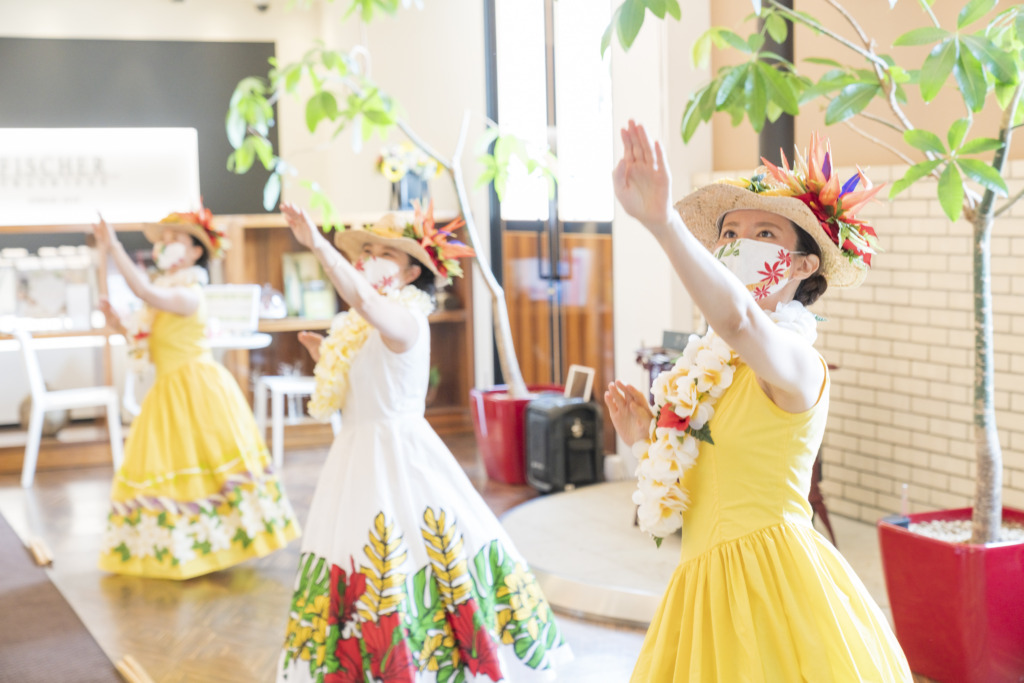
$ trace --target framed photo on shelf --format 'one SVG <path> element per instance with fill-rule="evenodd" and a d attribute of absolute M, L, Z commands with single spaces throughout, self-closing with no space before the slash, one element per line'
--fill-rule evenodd
<path fill-rule="evenodd" d="M 574 364 L 569 367 L 565 383 L 564 396 L 568 398 L 579 398 L 586 402 L 590 401 L 595 373 L 594 368 Z"/>
<path fill-rule="evenodd" d="M 319 319 L 332 318 L 337 312 L 337 302 L 333 288 L 315 255 L 311 252 L 283 253 L 283 266 L 284 296 L 289 316 Z"/>

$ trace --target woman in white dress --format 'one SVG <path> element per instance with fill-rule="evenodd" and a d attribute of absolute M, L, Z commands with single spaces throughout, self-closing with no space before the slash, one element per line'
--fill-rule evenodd
<path fill-rule="evenodd" d="M 369 681 L 437 682 L 537 680 L 553 679 L 553 667 L 569 655 L 550 608 L 526 564 L 454 458 L 424 418 L 430 355 L 429 313 L 433 310 L 433 285 L 462 274 L 456 258 L 473 252 L 450 237 L 458 222 L 437 230 L 430 210 L 405 223 L 390 214 L 373 226 L 338 232 L 337 243 L 352 263 L 341 257 L 303 211 L 285 202 L 281 209 L 298 241 L 315 253 L 350 312 L 338 315 L 326 339 L 307 334 L 301 338 L 316 360 L 317 390 L 308 406 L 312 415 L 326 420 L 334 410 L 344 407 L 344 425 L 331 447 L 311 504 L 283 651 L 278 664 L 278 681 L 364 682 Z"/>

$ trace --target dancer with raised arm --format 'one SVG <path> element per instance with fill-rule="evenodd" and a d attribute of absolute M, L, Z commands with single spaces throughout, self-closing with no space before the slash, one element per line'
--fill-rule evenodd
<path fill-rule="evenodd" d="M 153 256 L 159 272 L 153 281 L 133 263 L 114 231 L 102 218 L 92 227 L 101 258 L 109 254 L 131 290 L 146 306 L 130 319 L 124 321 L 106 300 L 100 303 L 109 327 L 127 338 L 134 363 L 153 362 L 157 378 L 142 403 L 126 443 L 124 463 L 115 474 L 111 495 L 112 503 L 100 565 L 106 571 L 157 578 L 186 579 L 222 569 L 282 548 L 300 533 L 294 513 L 271 466 L 269 454 L 246 399 L 231 374 L 212 358 L 206 336 L 206 309 L 202 286 L 208 282 L 207 260 L 221 255 L 227 243 L 214 226 L 209 210 L 171 214 L 158 224 L 146 224 L 144 234 L 153 244 Z"/>
<path fill-rule="evenodd" d="M 812 468 L 826 425 L 829 396 L 828 366 L 814 347 L 816 318 L 807 308 L 829 287 L 855 287 L 863 281 L 875 249 L 875 232 L 854 214 L 877 192 L 860 171 L 843 185 L 833 170 L 829 146 L 813 136 L 808 154 L 791 167 L 768 164 L 750 177 L 699 188 L 673 207 L 671 179 L 659 143 L 652 146 L 642 126 L 631 123 L 622 133 L 624 154 L 614 173 L 615 192 L 622 206 L 655 236 L 710 328 L 703 338 L 692 338 L 678 362 L 653 382 L 654 412 L 639 390 L 617 381 L 605 393 L 615 428 L 638 457 L 636 501 L 640 526 L 658 540 L 682 528 L 682 555 L 647 635 L 632 677 L 633 682 L 912 682 L 907 662 L 883 614 L 842 556 L 813 528 L 807 499 Z"/>
<path fill-rule="evenodd" d="M 329 453 L 312 500 L 277 681 L 381 681 L 424 682 L 552 680 L 555 666 L 569 655 L 551 610 L 528 567 L 453 456 L 424 418 L 431 349 L 428 316 L 434 307 L 434 288 L 463 273 L 456 259 L 473 253 L 452 238 L 459 222 L 436 228 L 431 209 L 408 219 L 390 214 L 368 228 L 357 227 L 337 233 L 336 242 L 349 261 L 336 251 L 305 212 L 287 203 L 281 209 L 298 241 L 317 256 L 349 311 L 338 315 L 325 339 L 308 333 L 299 336 L 316 361 L 316 391 L 308 406 L 313 415 L 325 420 L 336 410 L 343 409 L 343 426 Z"/>

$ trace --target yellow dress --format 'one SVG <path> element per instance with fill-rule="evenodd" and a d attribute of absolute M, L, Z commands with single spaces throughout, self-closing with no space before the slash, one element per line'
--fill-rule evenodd
<path fill-rule="evenodd" d="M 701 443 L 698 460 L 682 479 L 692 501 L 683 516 L 681 558 L 647 634 L 632 677 L 632 682 L 821 683 L 913 681 L 907 662 L 883 614 L 842 556 L 813 527 L 807 497 L 813 463 L 824 431 L 828 409 L 828 379 L 818 403 L 805 413 L 789 414 L 777 406 L 763 393 L 751 368 L 741 364 L 730 387 L 719 400 L 709 427 L 715 444 Z"/>
<path fill-rule="evenodd" d="M 149 352 L 156 369 L 156 380 L 142 403 L 125 445 L 124 465 L 115 473 L 106 535 L 99 564 L 105 571 L 159 578 L 186 579 L 222 569 L 281 548 L 299 535 L 298 522 L 275 474 L 270 468 L 268 451 L 247 402 L 231 374 L 212 358 L 205 337 L 206 304 L 202 298 L 198 310 L 188 317 L 157 311 L 150 331 Z"/>

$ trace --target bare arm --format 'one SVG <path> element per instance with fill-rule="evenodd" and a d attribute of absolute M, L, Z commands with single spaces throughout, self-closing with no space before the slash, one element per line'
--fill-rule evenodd
<path fill-rule="evenodd" d="M 792 412 L 799 412 L 811 407 L 817 401 L 824 378 L 824 369 L 811 345 L 798 335 L 778 327 L 758 305 L 743 285 L 693 236 L 671 204 L 671 176 L 665 164 L 660 144 L 651 145 L 643 128 L 630 122 L 629 129 L 623 131 L 624 155 L 613 173 L 616 194 L 625 211 L 640 221 L 659 242 L 684 286 L 715 332 L 737 352 L 765 385 L 774 402 Z"/>
<path fill-rule="evenodd" d="M 132 292 L 148 305 L 156 309 L 188 317 L 195 312 L 199 304 L 199 295 L 188 287 L 161 287 L 153 285 L 132 260 L 117 237 L 116 233 L 101 216 L 98 223 L 93 225 L 97 246 L 102 254 L 110 253 L 116 265 Z"/>
<path fill-rule="evenodd" d="M 415 317 L 408 309 L 378 293 L 360 273 L 335 249 L 314 224 L 306 212 L 289 203 L 281 203 L 281 210 L 298 241 L 315 254 L 341 298 L 370 324 L 379 331 L 386 346 L 397 354 L 411 349 L 419 337 L 419 329 Z"/>

